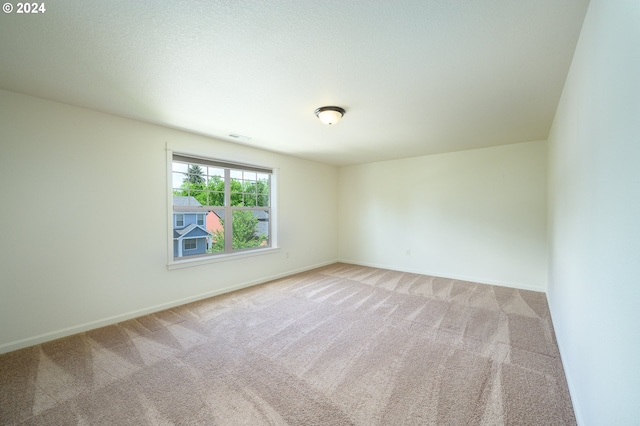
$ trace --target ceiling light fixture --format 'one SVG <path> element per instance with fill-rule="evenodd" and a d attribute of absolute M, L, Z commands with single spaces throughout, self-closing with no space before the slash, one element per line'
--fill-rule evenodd
<path fill-rule="evenodd" d="M 331 125 L 337 123 L 342 117 L 345 113 L 345 109 L 335 106 L 325 106 L 316 109 L 315 114 L 324 124 Z"/>

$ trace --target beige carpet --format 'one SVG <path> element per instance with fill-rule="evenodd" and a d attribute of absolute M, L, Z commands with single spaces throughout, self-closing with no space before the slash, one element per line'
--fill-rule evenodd
<path fill-rule="evenodd" d="M 344 264 L 335 264 L 273 282 L 0 356 L 0 423 L 46 425 L 141 425 L 145 424 L 210 425 L 556 425 L 576 424 L 544 294 L 507 288 Z"/>

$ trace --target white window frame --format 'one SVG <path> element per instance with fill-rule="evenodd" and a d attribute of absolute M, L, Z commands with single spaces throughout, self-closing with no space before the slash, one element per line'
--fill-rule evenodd
<path fill-rule="evenodd" d="M 205 226 L 206 224 L 206 215 L 203 213 L 200 213 L 196 214 L 196 225 L 201 226 Z M 200 218 L 202 218 L 202 221 L 200 221 Z M 200 223 L 201 222 L 203 223 Z"/>
<path fill-rule="evenodd" d="M 278 198 L 278 169 L 275 167 L 252 165 L 236 159 L 226 159 L 209 152 L 202 152 L 176 147 L 171 144 L 167 143 L 166 152 L 166 160 L 167 180 L 165 186 L 167 190 L 167 236 L 167 268 L 171 270 L 211 263 L 222 262 L 240 258 L 272 254 L 280 251 L 278 244 L 277 220 L 278 216 L 277 202 Z M 250 170 L 257 168 L 271 171 L 270 202 L 269 224 L 270 228 L 269 235 L 270 246 L 236 251 L 181 258 L 174 258 L 174 221 L 172 181 L 173 162 L 174 154 L 198 160 L 212 161 L 222 163 L 232 168 Z M 231 238 L 225 238 L 225 243 L 229 248 L 232 243 Z M 233 233 L 225 229 L 225 236 Z M 221 209 L 227 208 L 221 205 Z M 227 178 L 226 182 L 231 181 Z"/>
<path fill-rule="evenodd" d="M 173 216 L 175 216 L 175 226 L 178 227 L 184 227 L 185 220 L 184 216 L 186 216 L 182 213 L 177 213 Z M 183 223 L 180 225 L 178 225 L 178 217 L 181 216 L 182 218 L 181 222 Z"/>

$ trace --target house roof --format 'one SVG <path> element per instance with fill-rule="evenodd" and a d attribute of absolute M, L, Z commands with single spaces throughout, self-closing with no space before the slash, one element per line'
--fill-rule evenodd
<path fill-rule="evenodd" d="M 195 224 L 191 224 L 186 227 L 181 229 L 173 229 L 173 239 L 196 238 L 201 237 L 212 236 L 212 234 L 204 228 Z"/>
<path fill-rule="evenodd" d="M 173 196 L 173 205 L 176 206 L 203 206 L 199 203 L 197 199 L 192 196 Z"/>
<path fill-rule="evenodd" d="M 210 211 L 209 207 L 202 206 L 197 199 L 192 196 L 173 196 L 173 209 L 174 213 L 206 213 Z"/>

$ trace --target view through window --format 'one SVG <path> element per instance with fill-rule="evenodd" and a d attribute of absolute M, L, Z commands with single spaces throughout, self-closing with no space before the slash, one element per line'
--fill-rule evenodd
<path fill-rule="evenodd" d="M 199 257 L 253 250 L 271 246 L 271 196 L 272 170 L 261 167 L 233 164 L 222 161 L 173 154 L 172 169 L 173 221 L 173 254 L 175 261 L 186 257 L 201 256 Z"/>

